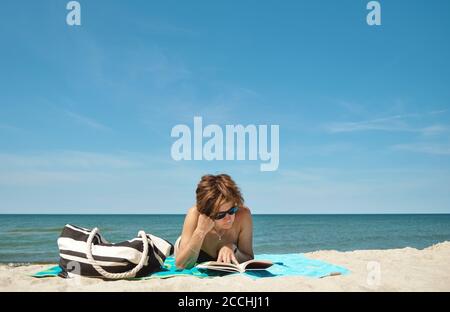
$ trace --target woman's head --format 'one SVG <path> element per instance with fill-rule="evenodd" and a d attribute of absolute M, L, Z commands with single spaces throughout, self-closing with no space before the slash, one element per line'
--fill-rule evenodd
<path fill-rule="evenodd" d="M 231 227 L 235 217 L 233 213 L 236 211 L 232 207 L 242 208 L 244 201 L 239 188 L 229 175 L 225 174 L 221 174 L 217 175 L 204 175 L 198 184 L 196 192 L 196 196 L 197 208 L 199 212 L 208 216 L 214 219 L 217 217 L 224 216 L 215 222 L 223 228 L 227 228 Z"/>

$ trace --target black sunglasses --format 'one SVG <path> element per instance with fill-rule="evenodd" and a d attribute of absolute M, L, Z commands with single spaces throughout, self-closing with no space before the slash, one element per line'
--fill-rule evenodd
<path fill-rule="evenodd" d="M 238 211 L 238 207 L 236 206 L 235 206 L 226 211 L 220 212 L 215 215 L 214 219 L 217 220 L 223 219 L 226 215 L 227 214 L 233 215 Z"/>

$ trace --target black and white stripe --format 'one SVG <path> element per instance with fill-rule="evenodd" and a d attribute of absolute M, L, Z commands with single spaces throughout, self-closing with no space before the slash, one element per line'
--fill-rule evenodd
<path fill-rule="evenodd" d="M 131 240 L 113 244 L 104 239 L 98 232 L 93 239 L 92 248 L 92 254 L 95 261 L 106 271 L 112 273 L 120 273 L 128 271 L 132 269 L 138 264 L 143 252 L 143 245 L 142 238 L 138 237 Z M 64 271 L 84 276 L 97 277 L 102 277 L 91 264 L 86 255 L 87 245 L 87 240 L 92 230 L 68 224 L 64 228 L 57 242 L 58 244 L 60 256 L 60 265 Z M 149 250 L 145 264 L 142 268 L 135 276 L 138 277 L 146 276 L 161 269 L 164 261 L 167 257 L 173 254 L 174 249 L 171 243 L 163 239 L 153 235 L 147 234 L 149 246 Z"/>

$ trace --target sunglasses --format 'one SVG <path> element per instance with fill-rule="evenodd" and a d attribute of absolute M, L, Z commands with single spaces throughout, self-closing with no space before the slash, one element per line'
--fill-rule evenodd
<path fill-rule="evenodd" d="M 227 214 L 232 215 L 233 215 L 238 211 L 238 207 L 235 206 L 226 211 L 220 212 L 215 215 L 214 219 L 217 220 L 223 219 Z"/>

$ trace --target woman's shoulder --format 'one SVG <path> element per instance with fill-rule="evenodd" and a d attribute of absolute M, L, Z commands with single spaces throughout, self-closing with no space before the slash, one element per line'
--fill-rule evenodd
<path fill-rule="evenodd" d="M 246 228 L 250 226 L 251 228 L 252 224 L 252 219 L 251 212 L 249 208 L 244 206 L 240 208 L 236 215 L 236 220 L 235 218 L 236 224 L 236 228 L 240 234 L 245 228 Z"/>
<path fill-rule="evenodd" d="M 241 221 L 244 221 L 251 220 L 251 211 L 248 207 L 244 206 L 245 207 L 241 207 L 238 212 L 237 215 Z"/>

